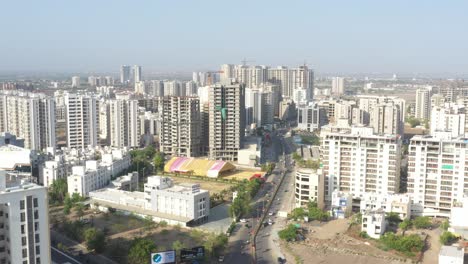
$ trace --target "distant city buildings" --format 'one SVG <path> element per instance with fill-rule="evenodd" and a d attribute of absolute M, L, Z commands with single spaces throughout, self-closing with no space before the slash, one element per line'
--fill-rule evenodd
<path fill-rule="evenodd" d="M 345 90 L 345 81 L 343 77 L 335 77 L 333 78 L 332 79 L 332 87 L 331 91 L 332 95 L 336 96 L 340 96 L 344 94 Z"/>
<path fill-rule="evenodd" d="M 130 75 L 131 67 L 127 65 L 122 65 L 120 69 L 120 82 L 123 84 L 127 84 L 129 83 L 131 79 Z"/>
<path fill-rule="evenodd" d="M 431 91 L 425 88 L 421 88 L 416 90 L 416 102 L 415 117 L 419 119 L 428 120 L 429 120 L 430 116 L 431 106 L 431 99 L 430 101 L 431 95 Z"/>

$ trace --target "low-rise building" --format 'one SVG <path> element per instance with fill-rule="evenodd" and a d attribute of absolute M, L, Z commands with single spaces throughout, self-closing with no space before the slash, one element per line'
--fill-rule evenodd
<path fill-rule="evenodd" d="M 79 195 L 84 197 L 88 196 L 89 192 L 100 189 L 106 187 L 110 183 L 111 177 L 110 173 L 105 166 L 100 166 L 98 161 L 90 160 L 83 166 L 74 166 L 72 169 L 72 174 L 67 177 L 68 188 L 68 192 L 71 196 L 74 193 L 78 193 Z"/>
<path fill-rule="evenodd" d="M 98 203 L 101 210 L 107 210 L 107 208 L 114 208 L 118 210 L 130 212 L 143 216 L 150 216 L 156 221 L 166 221 L 170 224 L 179 224 L 185 226 L 194 226 L 206 222 L 208 219 L 210 208 L 210 203 L 209 192 L 201 189 L 199 184 L 185 184 L 175 185 L 171 179 L 167 177 L 157 176 L 150 176 L 148 181 L 144 186 L 144 192 L 131 192 L 109 188 L 102 189 L 90 192 L 90 196 L 92 200 L 92 204 Z"/>
<path fill-rule="evenodd" d="M 351 193 L 346 192 L 342 192 L 336 190 L 332 192 L 331 207 L 331 213 L 332 217 L 341 219 L 347 217 L 351 215 L 353 198 Z"/>
<path fill-rule="evenodd" d="M 386 214 L 383 210 L 367 210 L 369 211 L 364 211 L 362 214 L 362 219 L 361 230 L 366 232 L 371 238 L 379 239 L 381 235 L 383 235 L 386 229 L 386 222 L 385 218 Z"/>
<path fill-rule="evenodd" d="M 138 172 L 132 172 L 125 175 L 121 176 L 112 181 L 110 185 L 112 187 L 119 190 L 132 191 L 137 190 L 138 186 Z"/>
<path fill-rule="evenodd" d="M 246 137 L 246 140 L 243 145 L 243 148 L 238 151 L 238 159 L 237 163 L 242 165 L 255 166 L 261 159 L 261 139 L 256 137 Z"/>
<path fill-rule="evenodd" d="M 454 203 L 452 209 L 451 207 L 450 224 L 449 231 L 456 234 L 461 236 L 466 239 L 468 239 L 468 220 L 467 222 L 468 216 L 468 195 L 465 195 L 465 196 L 462 201 Z"/>
<path fill-rule="evenodd" d="M 410 195 L 406 194 L 385 194 L 369 193 L 365 193 L 361 199 L 360 204 L 360 209 L 361 213 L 370 210 L 376 210 L 381 209 L 387 213 L 393 212 L 398 214 L 401 219 L 410 219 L 411 215 L 411 210 L 412 200 Z"/>
<path fill-rule="evenodd" d="M 460 248 L 455 246 L 442 246 L 439 253 L 439 264 L 463 264 L 464 262 L 464 248 Z"/>
<path fill-rule="evenodd" d="M 295 183 L 295 207 L 300 207 L 307 206 L 309 201 L 316 201 L 319 208 L 323 208 L 324 204 L 324 184 L 323 175 L 321 170 L 317 171 L 310 169 L 301 168 L 296 170 Z"/>

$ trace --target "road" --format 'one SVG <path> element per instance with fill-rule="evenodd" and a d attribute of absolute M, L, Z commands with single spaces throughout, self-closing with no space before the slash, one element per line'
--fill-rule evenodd
<path fill-rule="evenodd" d="M 226 255 L 224 262 L 229 263 L 253 263 L 252 248 L 252 235 L 253 229 L 261 217 L 262 213 L 267 213 L 264 208 L 273 194 L 277 184 L 280 184 L 284 169 L 288 168 L 292 171 L 285 173 L 285 178 L 279 189 L 277 196 L 273 202 L 272 209 L 275 213 L 271 218 L 276 222 L 276 214 L 278 210 L 282 210 L 289 211 L 292 205 L 294 189 L 290 184 L 294 184 L 294 173 L 291 169 L 291 153 L 296 150 L 291 138 L 285 139 L 283 135 L 287 132 L 285 129 L 280 129 L 277 136 L 272 132 L 272 145 L 264 152 L 268 161 L 276 162 L 276 167 L 272 174 L 268 177 L 260 190 L 253 199 L 252 204 L 252 213 L 245 217 L 248 223 L 238 223 L 229 240 L 228 250 L 229 254 Z M 275 235 L 270 236 L 271 230 L 275 230 L 275 224 L 261 228 L 257 238 L 256 253 L 258 263 L 275 263 L 278 256 L 274 251 L 279 251 L 279 249 L 273 248 L 275 244 L 273 240 Z"/>
<path fill-rule="evenodd" d="M 52 263 L 55 264 L 63 264 L 67 263 L 76 264 L 80 264 L 83 263 L 77 260 L 65 253 L 61 251 L 54 247 L 51 247 L 51 253 Z"/>
<path fill-rule="evenodd" d="M 279 245 L 278 231 L 282 229 L 286 224 L 287 219 L 278 216 L 278 211 L 290 212 L 293 208 L 294 204 L 294 177 L 295 173 L 292 158 L 292 153 L 296 150 L 291 138 L 285 138 L 283 144 L 285 150 L 284 161 L 284 165 L 287 170 L 284 176 L 284 180 L 279 187 L 277 194 L 274 198 L 275 200 L 271 207 L 269 212 L 273 213 L 273 215 L 268 217 L 273 223 L 272 225 L 268 225 L 261 228 L 258 234 L 256 242 L 256 249 L 257 263 L 277 263 L 278 257 L 285 258 L 281 252 Z"/>
<path fill-rule="evenodd" d="M 252 231 L 263 211 L 264 206 L 266 206 L 268 198 L 267 195 L 273 191 L 280 178 L 280 172 L 283 168 L 277 164 L 277 166 L 271 175 L 267 177 L 266 181 L 256 195 L 252 200 L 252 213 L 244 218 L 249 222 L 245 223 L 238 223 L 229 240 L 228 249 L 228 253 L 225 257 L 224 263 L 253 263 L 252 250 Z M 273 162 L 277 162 L 281 156 L 282 150 L 282 142 L 281 144 L 282 135 L 277 136 L 273 133 L 271 134 L 272 143 L 263 153 L 267 156 L 267 160 Z"/>

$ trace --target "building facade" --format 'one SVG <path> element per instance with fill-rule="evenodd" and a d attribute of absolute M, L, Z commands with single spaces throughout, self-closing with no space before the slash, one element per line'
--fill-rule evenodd
<path fill-rule="evenodd" d="M 89 146 L 97 146 L 98 142 L 98 115 L 99 103 L 92 95 L 83 95 L 66 93 L 65 97 L 65 101 L 67 117 L 67 145 L 71 148 L 85 148 Z"/>

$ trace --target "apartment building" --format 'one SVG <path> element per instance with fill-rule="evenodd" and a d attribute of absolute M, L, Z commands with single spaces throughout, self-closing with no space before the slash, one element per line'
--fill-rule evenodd
<path fill-rule="evenodd" d="M 445 104 L 433 107 L 431 112 L 430 133 L 432 135 L 436 134 L 436 132 L 450 132 L 452 137 L 464 136 L 465 132 L 465 125 L 466 121 L 465 106 L 452 103 L 445 103 Z"/>
<path fill-rule="evenodd" d="M 298 111 L 297 118 L 298 128 L 302 130 L 306 130 L 310 132 L 315 130 L 319 130 L 324 125 L 328 124 L 328 120 L 326 110 L 324 107 L 315 102 L 310 102 L 309 104 L 303 105 L 298 105 Z"/>
<path fill-rule="evenodd" d="M 386 229 L 386 221 L 385 219 L 386 215 L 384 211 L 382 210 L 367 210 L 362 213 L 362 217 L 361 230 L 366 232 L 371 238 L 377 239 L 381 238 L 379 237 L 384 234 Z"/>
<path fill-rule="evenodd" d="M 452 138 L 450 132 L 439 132 L 434 135 L 428 136 L 415 136 L 410 140 L 408 164 L 408 193 L 412 194 L 414 200 L 413 213 L 417 215 L 438 216 L 448 217 L 454 203 L 462 201 L 464 194 L 468 192 L 468 143 L 466 139 L 462 137 Z"/>
<path fill-rule="evenodd" d="M 116 147 L 140 147 L 140 138 L 142 134 L 140 121 L 138 100 L 109 100 L 109 121 L 110 129 L 108 129 L 109 133 L 109 141 L 111 146 Z"/>
<path fill-rule="evenodd" d="M 419 119 L 429 120 L 430 116 L 431 108 L 431 91 L 425 88 L 421 88 L 416 90 L 416 102 L 415 117 Z"/>
<path fill-rule="evenodd" d="M 321 171 L 316 171 L 309 169 L 301 168 L 296 170 L 295 181 L 295 207 L 301 207 L 306 206 L 311 201 L 316 201 L 319 208 L 323 208 L 324 204 L 324 183 L 323 176 Z"/>
<path fill-rule="evenodd" d="M 42 150 L 48 147 L 55 147 L 56 143 L 55 126 L 56 117 L 55 116 L 55 100 L 42 94 L 35 94 L 13 91 L 4 91 L 0 93 L 0 132 L 8 132 L 15 135 L 16 137 L 24 139 L 24 147 L 29 149 Z"/>
<path fill-rule="evenodd" d="M 52 263 L 51 259 L 50 244 L 50 234 L 48 212 L 48 207 L 47 188 L 31 183 L 24 181 L 16 182 L 10 182 L 6 181 L 6 177 L 0 176 L 0 263 Z"/>
<path fill-rule="evenodd" d="M 360 209 L 361 213 L 371 210 L 382 210 L 386 213 L 391 213 L 389 212 L 397 213 L 402 220 L 406 219 L 410 219 L 411 215 L 412 197 L 408 194 L 383 194 L 369 193 L 365 193 L 360 201 Z"/>
<path fill-rule="evenodd" d="M 71 195 L 77 193 L 81 196 L 85 197 L 88 196 L 89 192 L 103 188 L 107 186 L 111 182 L 111 177 L 110 173 L 105 166 L 100 166 L 99 161 L 91 160 L 87 160 L 84 166 L 76 166 L 72 167 L 72 174 L 67 177 L 68 193 Z"/>
<path fill-rule="evenodd" d="M 91 95 L 84 95 L 67 93 L 64 98 L 65 102 L 67 117 L 67 146 L 70 148 L 78 148 L 82 149 L 91 146 L 98 146 L 98 113 L 99 105 L 97 100 Z"/>
<path fill-rule="evenodd" d="M 350 193 L 356 198 L 363 197 L 364 193 L 375 192 L 379 194 L 392 193 L 398 193 L 400 184 L 400 168 L 401 138 L 397 135 L 373 135 L 373 128 L 365 127 L 349 127 L 346 129 L 328 125 L 321 129 L 321 159 L 323 164 L 323 168 L 325 181 L 325 200 L 329 202 L 333 191 L 337 190 Z"/>
<path fill-rule="evenodd" d="M 200 100 L 196 97 L 174 96 L 159 97 L 159 111 L 161 119 L 161 124 L 159 133 L 160 141 L 160 151 L 168 155 L 174 156 L 195 157 L 199 156 L 201 153 L 201 131 L 202 127 L 200 111 Z"/>
<path fill-rule="evenodd" d="M 218 84 L 210 87 L 209 92 L 209 159 L 236 160 L 238 152 L 242 147 L 242 142 L 245 132 L 245 86 L 241 84 L 222 85 Z"/>

